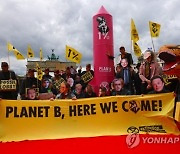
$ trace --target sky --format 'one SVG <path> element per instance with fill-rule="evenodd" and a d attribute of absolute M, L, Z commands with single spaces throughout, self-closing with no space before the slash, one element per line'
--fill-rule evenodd
<path fill-rule="evenodd" d="M 143 53 L 148 48 L 152 48 L 152 43 L 149 30 L 149 21 L 152 21 L 161 24 L 160 36 L 157 38 L 153 38 L 154 45 L 157 52 L 161 45 L 170 44 L 180 44 L 180 12 L 179 8 L 180 4 L 180 0 L 101 0 L 26 0 L 0 0 L 0 62 L 5 61 L 10 62 L 10 69 L 14 70 L 17 75 L 24 75 L 26 71 L 26 60 L 17 60 L 12 52 L 8 54 L 6 45 L 8 41 L 15 46 L 24 56 L 27 52 L 27 45 L 30 44 L 35 53 L 35 57 L 30 60 L 39 60 L 39 49 L 42 48 L 43 52 L 44 60 L 47 60 L 47 55 L 51 55 L 51 49 L 54 49 L 56 55 L 59 56 L 61 61 L 66 61 L 65 56 L 65 46 L 68 45 L 74 48 L 84 55 L 83 56 L 80 66 L 84 66 L 88 63 L 93 64 L 93 51 L 92 18 L 99 10 L 102 4 L 108 12 L 112 15 L 113 19 L 114 55 L 118 56 L 120 46 L 124 46 L 129 53 L 132 53 L 134 61 L 136 62 L 137 58 L 131 49 L 130 30 L 131 17 L 134 20 L 140 39 L 138 43 Z"/>

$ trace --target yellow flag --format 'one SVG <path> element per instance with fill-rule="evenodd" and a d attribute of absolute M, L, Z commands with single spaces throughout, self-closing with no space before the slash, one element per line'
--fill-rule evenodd
<path fill-rule="evenodd" d="M 40 47 L 40 61 L 44 60 L 43 59 L 42 47 L 41 49 Z"/>
<path fill-rule="evenodd" d="M 137 42 L 139 39 L 138 32 L 134 23 L 133 19 L 131 19 L 131 40 L 134 40 L 132 41 Z"/>
<path fill-rule="evenodd" d="M 73 48 L 66 45 L 66 59 L 67 59 L 71 61 L 76 63 L 80 63 L 82 56 L 82 54 Z"/>
<path fill-rule="evenodd" d="M 13 52 L 17 59 L 17 60 L 21 60 L 25 59 L 23 55 L 16 49 L 14 49 Z"/>
<path fill-rule="evenodd" d="M 42 80 L 43 72 L 41 68 L 37 62 L 36 64 L 37 78 L 38 80 Z"/>
<path fill-rule="evenodd" d="M 137 43 L 133 41 L 133 46 L 135 55 L 138 57 L 140 57 L 142 53 L 140 48 L 138 44 Z"/>
<path fill-rule="evenodd" d="M 34 57 L 34 52 L 31 47 L 32 46 L 28 45 L 27 50 L 27 57 L 30 58 Z"/>
<path fill-rule="evenodd" d="M 7 47 L 8 51 L 12 51 L 16 49 L 15 48 L 12 44 L 8 42 L 7 45 Z"/>
<path fill-rule="evenodd" d="M 149 25 L 151 37 L 159 37 L 160 31 L 160 29 L 161 25 L 157 23 L 149 21 Z"/>

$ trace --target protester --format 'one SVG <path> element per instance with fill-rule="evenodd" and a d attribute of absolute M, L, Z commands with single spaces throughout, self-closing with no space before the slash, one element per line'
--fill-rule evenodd
<path fill-rule="evenodd" d="M 116 64 L 120 64 L 121 59 L 126 58 L 128 61 L 128 66 L 130 67 L 133 63 L 132 55 L 129 53 L 127 53 L 124 46 L 121 46 L 119 49 L 120 53 L 119 57 L 118 55 L 116 62 L 117 60 Z"/>
<path fill-rule="evenodd" d="M 52 77 L 49 73 L 49 68 L 46 68 L 44 71 L 44 75 L 43 75 L 42 79 L 49 79 L 49 81 Z"/>
<path fill-rule="evenodd" d="M 71 99 L 75 100 L 76 98 L 76 97 L 71 91 L 70 85 L 68 83 L 64 82 L 63 81 L 60 85 L 59 93 L 56 97 L 56 99 Z"/>
<path fill-rule="evenodd" d="M 80 67 L 80 69 L 78 71 L 78 75 L 81 76 L 82 84 L 84 90 L 86 86 L 87 88 L 88 83 L 92 80 L 94 76 L 94 72 L 91 68 L 91 64 L 87 64 L 86 66 L 86 70 L 82 72 L 82 67 Z M 91 76 L 92 78 L 88 80 L 87 81 L 82 78 L 87 75 L 87 74 Z"/>
<path fill-rule="evenodd" d="M 97 97 L 96 93 L 94 91 L 92 86 L 88 84 L 85 90 L 85 98 Z"/>
<path fill-rule="evenodd" d="M 166 89 L 165 86 L 163 79 L 161 76 L 155 76 L 151 78 L 151 82 L 153 89 L 152 91 L 148 92 L 148 94 L 153 94 L 162 93 L 166 93 L 170 91 Z"/>
<path fill-rule="evenodd" d="M 75 85 L 75 88 L 73 93 L 74 93 L 77 99 L 81 98 L 85 98 L 85 93 L 83 92 L 82 85 L 78 83 L 78 84 Z"/>
<path fill-rule="evenodd" d="M 141 80 L 139 76 L 139 68 L 141 64 L 142 63 L 138 63 L 136 66 L 137 71 L 136 71 L 135 75 L 134 84 L 136 92 L 136 95 L 141 95 L 142 94 L 141 89 Z"/>
<path fill-rule="evenodd" d="M 124 88 L 129 89 L 127 90 L 131 91 L 131 94 L 135 94 L 134 79 L 135 81 L 135 72 L 132 67 L 131 68 L 128 64 L 128 60 L 126 58 L 122 58 L 121 61 L 121 65 L 122 67 L 119 73 L 118 74 L 117 76 L 116 74 L 116 78 L 122 78 L 124 81 Z"/>
<path fill-rule="evenodd" d="M 113 82 L 113 86 L 114 88 L 112 92 L 111 93 L 112 96 L 121 95 L 131 95 L 131 92 L 128 90 L 124 88 L 124 82 L 122 78 L 118 78 L 120 79 L 114 79 Z"/>
<path fill-rule="evenodd" d="M 74 86 L 74 79 L 73 78 L 69 78 L 68 77 L 67 82 L 70 86 L 72 92 L 73 91 L 75 87 Z"/>
<path fill-rule="evenodd" d="M 56 93 L 54 91 L 56 90 L 54 89 L 53 89 L 51 80 L 50 80 L 46 78 L 42 80 L 42 86 L 40 90 L 40 93 L 52 93 L 50 92 Z"/>
<path fill-rule="evenodd" d="M 29 69 L 26 77 L 22 82 L 21 88 L 20 91 L 21 99 L 26 99 L 25 97 L 26 93 L 26 89 L 31 88 L 39 88 L 39 92 L 41 88 L 41 81 L 37 79 L 34 75 L 35 70 L 33 69 Z"/>
<path fill-rule="evenodd" d="M 73 66 L 70 66 L 70 70 L 71 74 L 76 75 L 77 71 L 76 70 Z"/>
<path fill-rule="evenodd" d="M 63 79 L 66 81 L 69 79 L 67 78 L 72 78 L 74 81 L 75 75 L 76 74 L 71 74 L 71 70 L 70 67 L 67 67 L 65 72 L 66 73 L 62 74 Z"/>
<path fill-rule="evenodd" d="M 104 87 L 99 87 L 99 90 L 98 97 L 103 97 L 107 96 L 107 89 Z"/>
<path fill-rule="evenodd" d="M 144 59 L 144 60 L 141 64 L 139 70 L 139 76 L 142 82 L 141 85 L 141 89 L 142 87 L 141 91 L 144 95 L 145 94 L 152 90 L 150 79 L 154 76 L 162 74 L 161 73 L 161 69 L 159 64 L 155 60 L 155 56 L 153 52 L 154 51 L 148 50 L 146 50 L 143 57 Z"/>
<path fill-rule="evenodd" d="M 52 82 L 52 87 L 54 90 L 53 92 L 55 96 L 56 95 L 59 93 L 59 88 L 61 83 L 65 81 L 64 78 L 61 77 L 59 70 L 54 70 L 54 77 L 51 78 Z"/>
<path fill-rule="evenodd" d="M 0 81 L 2 84 L 3 80 L 7 80 L 15 82 L 15 89 L 11 88 L 13 89 L 1 89 L 0 92 L 0 98 L 5 99 L 15 100 L 17 99 L 19 87 L 17 77 L 16 79 L 16 75 L 14 71 L 9 70 L 9 67 L 7 62 L 2 62 L 1 64 L 1 68 L 2 70 L 0 72 Z M 11 85 L 12 87 L 12 84 Z"/>
<path fill-rule="evenodd" d="M 91 76 L 94 76 L 94 72 L 91 68 L 91 64 L 87 64 L 86 66 L 86 70 L 82 72 L 82 67 L 80 67 L 80 69 L 78 71 L 79 75 L 81 76 L 88 72 L 89 72 L 93 75 Z"/>
<path fill-rule="evenodd" d="M 34 88 L 31 88 L 27 89 L 26 101 L 27 100 L 38 100 L 37 94 L 35 89 Z"/>
<path fill-rule="evenodd" d="M 118 64 L 115 69 L 115 78 L 120 78 L 120 74 L 121 72 L 122 66 Z"/>
<path fill-rule="evenodd" d="M 42 85 L 39 95 L 39 99 L 42 100 L 49 100 L 51 98 L 55 98 L 54 92 L 55 94 L 56 90 L 54 88 L 53 90 L 52 84 L 50 79 L 44 78 L 42 81 Z"/>

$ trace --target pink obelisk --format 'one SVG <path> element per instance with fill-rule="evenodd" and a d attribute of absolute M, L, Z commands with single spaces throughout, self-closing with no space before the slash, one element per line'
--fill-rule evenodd
<path fill-rule="evenodd" d="M 98 90 L 100 86 L 104 86 L 105 87 L 109 90 L 109 85 L 112 81 L 114 78 L 114 62 L 113 58 L 114 56 L 113 37 L 113 24 L 112 17 L 106 10 L 102 5 L 101 7 L 97 14 L 93 16 L 93 48 L 94 68 L 94 77 L 92 81 L 90 83 L 94 88 L 95 92 L 98 93 Z"/>

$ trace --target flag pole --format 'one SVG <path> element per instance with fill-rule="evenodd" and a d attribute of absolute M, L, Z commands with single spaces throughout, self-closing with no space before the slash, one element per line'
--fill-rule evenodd
<path fill-rule="evenodd" d="M 8 57 L 9 69 L 10 67 L 10 62 L 9 51 L 8 52 Z"/>
<path fill-rule="evenodd" d="M 132 44 L 133 40 L 131 40 L 131 54 L 135 53 L 133 51 L 133 42 Z"/>
<path fill-rule="evenodd" d="M 154 53 L 155 51 L 154 43 L 152 37 L 151 35 L 151 37 L 152 44 L 153 48 Z"/>

